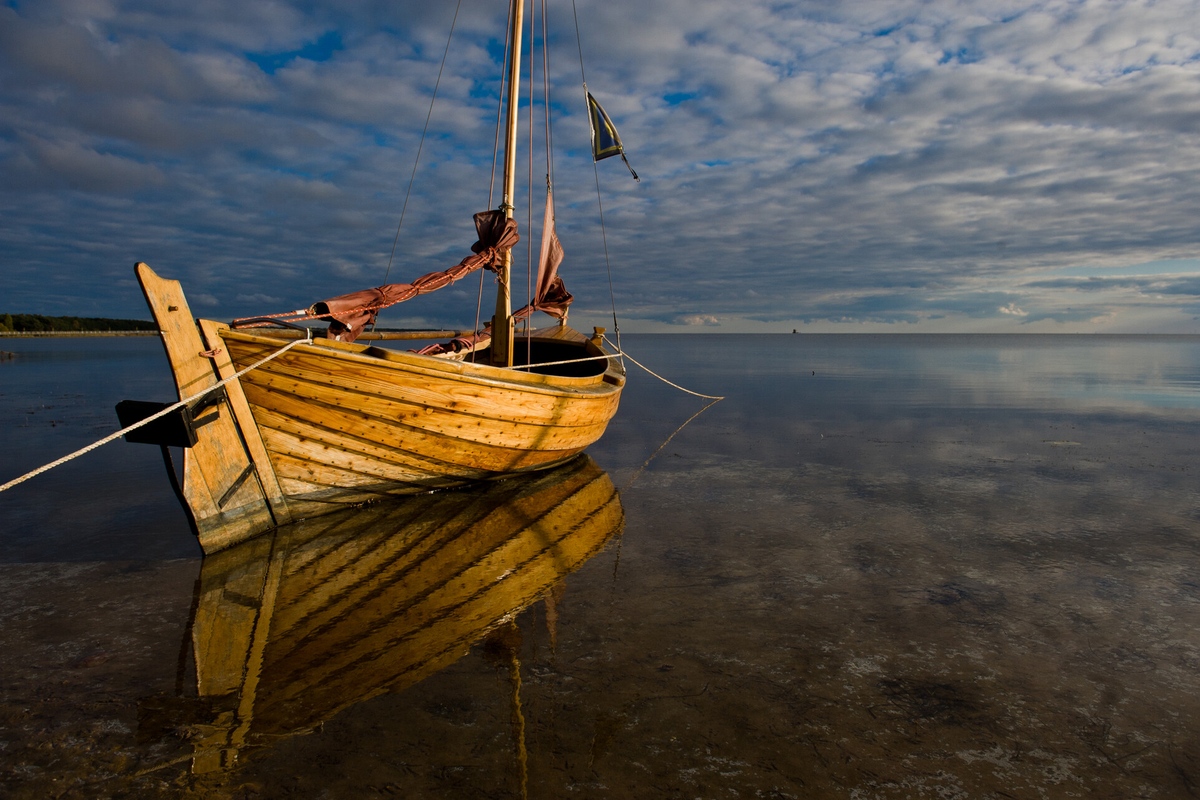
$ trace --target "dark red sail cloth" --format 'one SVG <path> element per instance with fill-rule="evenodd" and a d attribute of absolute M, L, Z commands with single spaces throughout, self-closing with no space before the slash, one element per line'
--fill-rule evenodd
<path fill-rule="evenodd" d="M 515 311 L 512 316 L 514 322 L 520 322 L 532 316 L 535 311 L 543 311 L 561 319 L 566 316 L 566 310 L 574 298 L 566 289 L 560 277 L 556 276 L 544 297 Z M 491 323 L 487 323 L 482 330 L 470 336 L 458 337 L 444 343 L 437 343 L 415 351 L 422 355 L 436 355 L 461 352 L 465 350 L 480 350 L 489 345 L 492 337 Z M 559 310 L 559 314 L 550 309 Z"/>
<path fill-rule="evenodd" d="M 547 186 L 547 190 L 538 271 L 537 285 L 533 301 L 533 307 L 561 320 L 565 318 L 572 298 L 563 285 L 561 278 L 557 274 L 564 257 L 564 250 L 557 235 L 554 214 L 554 206 L 551 187 Z"/>
<path fill-rule="evenodd" d="M 541 311 L 561 320 L 565 319 L 573 297 L 567 290 L 557 271 L 564 258 L 564 250 L 557 236 L 553 210 L 552 194 L 548 186 L 539 263 L 537 285 L 533 302 L 513 313 L 512 318 L 517 322 L 527 319 L 536 311 Z M 481 349 L 489 344 L 492 336 L 491 324 L 469 337 L 459 337 L 448 342 L 430 345 L 415 352 L 424 355 L 436 355 Z"/>
<path fill-rule="evenodd" d="M 520 240 L 516 221 L 505 217 L 501 210 L 492 210 L 475 214 L 474 219 L 479 239 L 472 247 L 473 254 L 465 258 L 456 266 L 444 271 L 429 273 L 409 283 L 397 283 L 351 293 L 313 304 L 308 310 L 310 317 L 330 317 L 330 323 L 326 337 L 343 341 L 354 341 L 366 326 L 374 322 L 380 310 L 422 294 L 434 291 L 452 283 L 482 267 L 496 272 L 503 262 L 504 254 Z"/>

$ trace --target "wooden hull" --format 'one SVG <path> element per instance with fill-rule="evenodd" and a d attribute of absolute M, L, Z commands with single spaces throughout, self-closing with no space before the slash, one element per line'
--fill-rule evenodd
<path fill-rule="evenodd" d="M 604 547 L 623 528 L 623 510 L 612 480 L 584 455 L 555 470 L 464 490 L 394 500 L 295 524 L 205 559 L 191 632 L 200 705 L 214 715 L 196 726 L 194 768 L 200 773 L 230 767 L 243 751 L 291 734 L 308 732 L 344 708 L 381 693 L 399 691 L 456 662 L 475 643 L 541 597 L 555 603 L 561 581 Z"/>
<path fill-rule="evenodd" d="M 223 383 L 228 397 L 208 409 L 195 446 L 184 451 L 182 491 L 205 553 L 211 553 L 292 520 L 319 515 L 389 495 L 418 493 L 550 468 L 573 458 L 602 435 L 617 409 L 625 378 L 624 367 L 594 342 L 565 326 L 532 333 L 528 340 L 534 369 L 508 369 L 325 339 L 295 342 L 262 332 L 235 331 L 210 320 L 193 321 L 178 281 L 160 279 L 147 265 L 137 265 L 138 278 L 161 331 L 181 400 Z M 526 351 L 525 339 L 518 339 L 517 353 Z"/>
<path fill-rule="evenodd" d="M 595 375 L 580 377 L 543 375 L 325 340 L 301 345 L 245 375 L 240 383 L 292 514 L 320 513 L 322 506 L 359 502 L 387 494 L 408 494 L 551 467 L 575 456 L 600 437 L 616 411 L 624 377 L 617 362 L 600 361 Z M 221 336 L 236 369 L 242 370 L 280 348 L 278 339 L 222 329 Z M 552 342 L 575 352 L 578 359 L 601 352 L 569 328 L 533 342 Z"/>

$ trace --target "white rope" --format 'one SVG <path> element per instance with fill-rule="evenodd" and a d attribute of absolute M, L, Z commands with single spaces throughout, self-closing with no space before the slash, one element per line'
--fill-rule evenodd
<path fill-rule="evenodd" d="M 672 387 L 684 392 L 704 399 L 717 400 L 724 400 L 725 396 L 712 396 L 699 393 L 685 388 L 674 383 L 651 370 L 647 367 L 639 362 L 626 352 L 615 346 L 607 337 L 603 337 L 605 342 L 612 346 L 617 350 L 617 354 L 631 361 L 646 372 Z"/>
<path fill-rule="evenodd" d="M 212 386 L 180 401 L 160 411 L 81 449 L 12 480 L 0 486 L 0 492 L 3 492 L 60 465 L 86 454 L 134 430 L 170 413 L 257 368 L 282 354 L 296 345 L 312 341 L 310 332 L 307 339 L 296 339 L 274 353 Z"/>
<path fill-rule="evenodd" d="M 549 362 L 542 362 L 524 365 L 516 365 L 510 368 L 516 370 L 525 370 L 545 367 L 587 362 L 599 360 L 606 360 L 622 354 L 615 353 L 610 355 L 605 355 Z"/>
<path fill-rule="evenodd" d="M 606 337 L 602 337 L 604 341 L 614 349 L 613 354 L 592 357 L 514 366 L 513 370 L 529 369 L 585 362 L 620 357 L 627 358 L 643 370 L 667 384 L 686 393 L 705 399 L 716 400 L 724 400 L 725 396 L 711 396 L 689 390 L 670 381 L 639 362 Z"/>

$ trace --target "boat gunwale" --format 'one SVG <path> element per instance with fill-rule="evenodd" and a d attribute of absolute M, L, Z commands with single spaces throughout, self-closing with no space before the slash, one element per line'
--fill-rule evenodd
<path fill-rule="evenodd" d="M 608 358 L 604 372 L 584 377 L 551 375 L 519 369 L 498 367 L 488 364 L 443 359 L 428 355 L 380 348 L 375 345 L 351 343 L 328 339 L 315 338 L 310 341 L 296 345 L 293 350 L 310 355 L 327 356 L 334 352 L 338 356 L 363 365 L 416 373 L 444 379 L 463 381 L 485 386 L 548 394 L 561 397 L 576 397 L 582 395 L 606 395 L 622 390 L 626 379 L 626 372 L 615 354 L 600 352 Z M 223 323 L 218 323 L 222 339 L 279 349 L 281 344 L 277 338 L 232 329 Z M 570 340 L 548 337 L 537 337 L 533 340 L 569 344 Z M 383 356 L 367 353 L 372 347 L 388 354 Z M 584 339 L 578 343 L 586 349 L 588 342 Z"/>

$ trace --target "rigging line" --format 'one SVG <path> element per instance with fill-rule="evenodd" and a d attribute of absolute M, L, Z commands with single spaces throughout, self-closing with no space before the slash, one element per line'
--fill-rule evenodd
<path fill-rule="evenodd" d="M 621 353 L 619 323 L 617 317 L 613 279 L 605 226 L 598 168 L 597 163 L 593 153 L 593 165 L 600 222 L 600 226 L 604 257 L 610 294 L 614 332 L 616 339 L 616 350 Z M 585 108 L 587 108 L 587 88 L 582 49 L 582 42 L 577 10 L 576 1 L 572 0 L 572 10 L 573 10 L 582 86 L 584 91 Z M 586 113 L 590 114 L 590 108 Z"/>
<path fill-rule="evenodd" d="M 533 292 L 532 275 L 532 260 L 533 256 L 532 239 L 532 198 L 534 151 L 534 113 L 535 107 L 533 86 L 535 62 L 535 40 L 537 7 L 535 2 L 529 20 L 529 66 L 530 88 L 528 103 L 529 112 L 528 119 L 528 138 L 527 205 L 527 230 L 529 234 L 526 248 L 527 254 L 527 294 L 528 302 L 532 303 Z M 522 322 L 526 340 L 526 362 L 532 360 L 532 340 L 529 334 L 530 328 L 528 315 Z"/>
<path fill-rule="evenodd" d="M 581 80 L 586 88 L 586 77 L 584 73 L 584 64 L 579 23 L 576 2 L 572 0 L 572 9 L 574 17 L 574 21 L 581 74 Z"/>
<path fill-rule="evenodd" d="M 551 205 L 550 214 L 553 224 L 554 218 L 552 185 L 553 163 L 552 156 L 553 150 L 552 139 L 548 57 L 549 43 L 547 32 L 547 21 L 546 0 L 540 2 L 543 107 L 544 113 L 544 139 L 546 166 L 546 202 Z M 533 93 L 534 58 L 531 45 L 530 70 L 530 155 L 529 188 L 530 206 L 532 206 L 533 164 L 533 114 L 534 108 Z M 540 249 L 537 275 L 539 279 L 539 287 L 532 286 L 532 266 L 530 270 L 529 302 L 532 306 L 536 302 L 544 267 Z M 532 362 L 532 341 L 529 317 L 525 317 L 525 322 L 527 355 L 526 362 Z M 550 232 L 543 228 L 541 233 L 544 244 Z M 533 40 L 534 23 L 531 19 L 531 44 Z M 530 237 L 530 257 L 532 260 L 532 237 Z M 532 217 L 529 221 L 529 230 L 532 235 Z"/>
<path fill-rule="evenodd" d="M 135 423 L 74 452 L 12 480 L 0 486 L 2 492 L 54 468 L 84 455 L 128 433 L 187 405 L 270 361 L 299 344 L 312 342 L 311 328 L 306 339 L 296 339 L 268 356 L 210 387 L 204 389 Z"/>
<path fill-rule="evenodd" d="M 394 258 L 403 221 L 414 183 L 416 173 L 429 126 L 434 105 L 447 59 L 449 50 L 462 0 L 458 0 L 443 56 L 433 91 L 423 130 L 420 138 L 418 148 L 396 231 L 383 282 L 386 285 Z"/>
<path fill-rule="evenodd" d="M 612 275 L 611 263 L 607 243 L 606 228 L 605 224 L 597 161 L 593 160 L 593 165 L 600 221 L 601 236 L 612 310 L 612 314 L 616 343 L 615 347 L 619 352 L 621 348 L 620 330 L 617 315 L 615 301 L 615 292 Z"/>
<path fill-rule="evenodd" d="M 478 344 L 478 332 L 480 329 L 480 323 L 484 282 L 484 274 L 487 270 L 480 270 L 479 286 L 477 298 L 477 304 L 475 322 L 475 327 L 472 333 L 472 346 L 470 363 L 475 363 L 476 348 Z"/>
<path fill-rule="evenodd" d="M 546 11 L 546 0 L 542 0 L 542 50 L 543 72 L 543 97 L 545 124 L 547 175 L 548 186 L 553 186 L 553 152 L 549 78 L 549 48 L 547 32 Z"/>
<path fill-rule="evenodd" d="M 510 2 L 506 24 L 505 48 L 502 63 L 500 89 L 498 95 L 493 152 L 493 158 L 487 208 L 492 208 L 500 145 L 500 133 L 503 122 L 503 110 L 506 91 L 510 50 L 510 38 L 506 33 L 511 30 L 512 24 L 513 6 Z"/>

